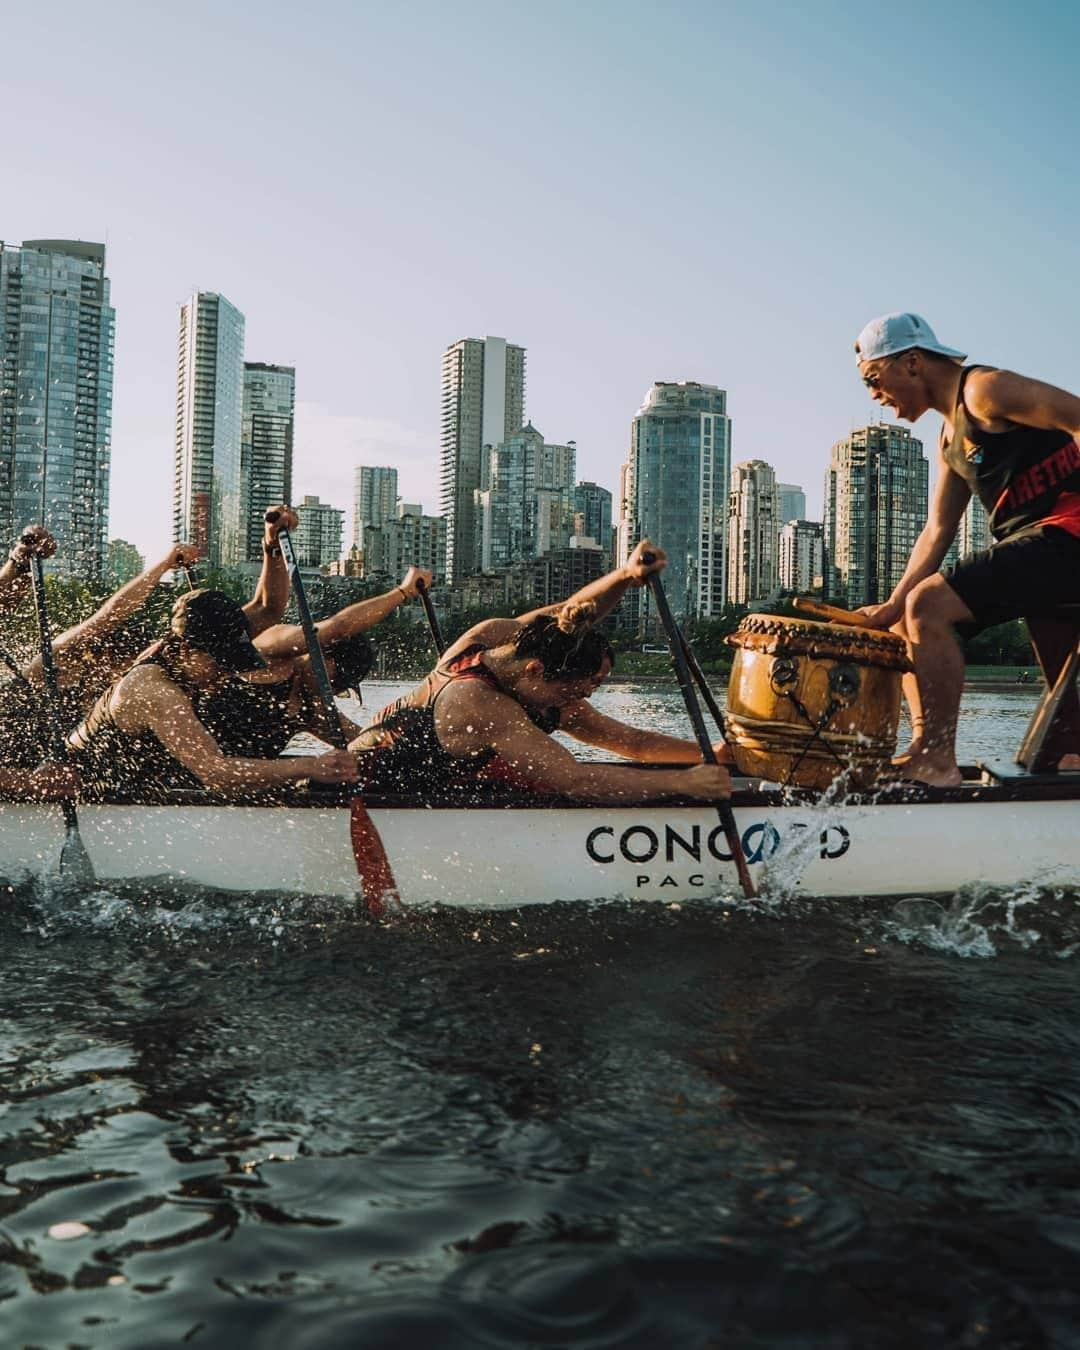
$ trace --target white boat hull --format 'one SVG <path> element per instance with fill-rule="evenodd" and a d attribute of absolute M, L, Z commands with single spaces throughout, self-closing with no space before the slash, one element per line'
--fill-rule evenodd
<path fill-rule="evenodd" d="M 407 907 L 440 904 L 482 909 L 571 900 L 632 899 L 670 902 L 740 893 L 715 808 L 680 805 L 616 808 L 571 806 L 491 808 L 373 807 L 369 816 L 379 832 L 400 898 Z M 1009 888 L 1026 883 L 1080 889 L 1080 800 L 1059 799 L 795 806 L 750 804 L 734 811 L 754 880 L 766 893 L 814 896 L 904 896 L 948 893 L 978 880 Z M 229 891 L 285 891 L 296 895 L 357 897 L 374 900 L 369 856 L 354 854 L 347 806 L 230 806 L 208 805 L 83 805 L 78 812 L 82 834 L 99 881 L 164 879 Z M 63 838 L 63 819 L 58 807 L 0 805 L 0 873 L 10 879 L 55 868 Z"/>

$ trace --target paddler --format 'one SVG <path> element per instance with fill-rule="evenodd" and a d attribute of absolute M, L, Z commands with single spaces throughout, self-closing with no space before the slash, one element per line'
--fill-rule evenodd
<path fill-rule="evenodd" d="M 144 604 L 166 574 L 191 567 L 199 558 L 199 549 L 188 543 L 172 544 L 162 559 L 117 590 L 92 616 L 55 637 L 52 643 L 65 731 L 76 725 L 111 681 L 128 668 L 145 646 L 145 636 L 122 627 Z M 40 654 L 0 686 L 0 762 L 28 767 L 37 764 L 47 752 L 48 738 L 44 728 L 43 677 Z M 289 584 L 277 537 L 282 528 L 295 528 L 297 516 L 283 504 L 274 508 L 274 520 L 265 525 L 262 568 L 252 599 L 242 607 L 249 630 L 255 636 L 278 622 L 287 605 Z M 32 551 L 49 558 L 57 548 L 51 535 L 40 527 L 30 527 L 11 550 L 8 567 L 0 572 L 0 607 L 4 604 L 3 580 L 10 566 L 14 582 L 28 576 Z M 25 587 L 14 590 L 16 602 Z"/>
<path fill-rule="evenodd" d="M 915 668 L 915 689 L 911 691 L 913 742 L 899 761 L 907 778 L 946 787 L 962 782 L 955 751 L 956 727 L 964 680 L 964 661 L 955 630 L 968 635 L 1018 617 L 1034 620 L 1053 618 L 1060 606 L 1080 604 L 1080 398 L 1060 388 L 989 365 L 966 364 L 966 355 L 939 342 L 926 320 L 914 313 L 891 313 L 870 321 L 854 343 L 858 370 L 874 401 L 910 423 L 932 409 L 942 415 L 939 476 L 927 523 L 916 542 L 905 573 L 887 601 L 858 611 L 870 626 L 893 629 L 907 638 Z M 938 573 L 973 492 L 987 510 L 994 544 Z M 1059 767 L 1080 769 L 1080 755 L 1067 755 Z"/>
<path fill-rule="evenodd" d="M 725 767 L 703 764 L 697 743 L 629 726 L 594 710 L 587 701 L 612 670 L 615 659 L 610 643 L 594 625 L 617 604 L 628 587 L 644 585 L 649 574 L 666 566 L 664 552 L 645 539 L 624 566 L 593 583 L 561 606 L 550 606 L 515 619 L 491 619 L 474 626 L 447 650 L 437 666 L 415 691 L 385 708 L 349 748 L 358 751 L 362 782 L 376 790 L 423 794 L 428 799 L 475 789 L 478 784 L 497 782 L 541 794 L 620 804 L 688 797 L 712 801 L 730 794 L 730 780 Z M 557 729 L 582 742 L 641 763 L 686 765 L 682 768 L 650 770 L 580 761 L 551 737 Z"/>
<path fill-rule="evenodd" d="M 323 755 L 270 759 L 227 757 L 200 718 L 201 703 L 235 674 L 262 668 L 263 664 L 250 635 L 247 619 L 242 607 L 221 591 L 198 589 L 182 594 L 173 607 L 169 636 L 105 691 L 81 724 L 67 738 L 83 786 L 93 792 L 122 791 L 150 801 L 176 789 L 197 787 L 243 793 L 305 779 L 341 784 L 356 780 L 355 758 L 344 750 Z"/>
<path fill-rule="evenodd" d="M 274 624 L 254 639 L 263 666 L 223 685 L 204 707 L 203 718 L 226 754 L 268 759 L 280 754 L 294 735 L 304 732 L 326 739 L 325 713 L 307 651 L 303 629 L 298 625 Z M 365 634 L 402 605 L 416 599 L 420 583 L 429 588 L 434 578 L 429 570 L 411 566 L 399 584 L 383 594 L 351 604 L 315 625 L 334 693 L 359 695 L 361 683 L 374 663 L 374 649 Z M 361 730 L 339 708 L 337 715 L 346 739 L 351 741 Z"/>

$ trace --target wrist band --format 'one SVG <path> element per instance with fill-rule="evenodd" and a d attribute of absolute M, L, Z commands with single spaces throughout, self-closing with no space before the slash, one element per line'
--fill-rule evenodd
<path fill-rule="evenodd" d="M 394 588 L 401 593 L 402 598 L 404 602 L 408 603 L 410 598 L 404 588 L 399 584 Z"/>
<path fill-rule="evenodd" d="M 264 540 L 263 545 L 263 551 L 265 556 L 272 558 L 282 556 L 282 550 L 279 544 L 269 542 Z"/>
<path fill-rule="evenodd" d="M 18 557 L 13 549 L 8 556 L 9 561 L 13 564 L 17 573 L 24 576 L 30 572 L 30 559 L 27 557 Z"/>

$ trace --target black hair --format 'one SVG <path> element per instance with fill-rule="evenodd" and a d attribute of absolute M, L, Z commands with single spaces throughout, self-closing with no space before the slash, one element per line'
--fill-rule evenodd
<path fill-rule="evenodd" d="M 542 663 L 544 678 L 550 680 L 574 680 L 594 675 L 607 659 L 614 667 L 615 655 L 610 643 L 594 626 L 597 611 L 593 601 L 567 603 L 558 612 L 541 614 L 519 629 L 512 643 L 516 656 L 521 660 L 536 659 Z"/>

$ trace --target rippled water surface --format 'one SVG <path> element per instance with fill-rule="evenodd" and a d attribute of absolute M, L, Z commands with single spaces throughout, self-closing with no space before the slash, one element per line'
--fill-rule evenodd
<path fill-rule="evenodd" d="M 925 901 L 543 907 L 484 915 L 436 911 L 384 926 L 336 906 L 272 893 L 268 858 L 265 889 L 243 896 L 105 891 L 77 898 L 26 885 L 11 890 L 0 923 L 0 1346 L 551 1347 L 1058 1347 L 1080 1345 L 1080 911 L 1074 894 L 993 892 L 981 878 L 949 904 Z M 1028 719 L 1034 695 L 1026 689 L 969 694 L 961 733 L 964 758 L 1009 753 Z M 614 686 L 597 697 L 607 710 L 655 725 L 678 725 L 670 689 Z"/>

